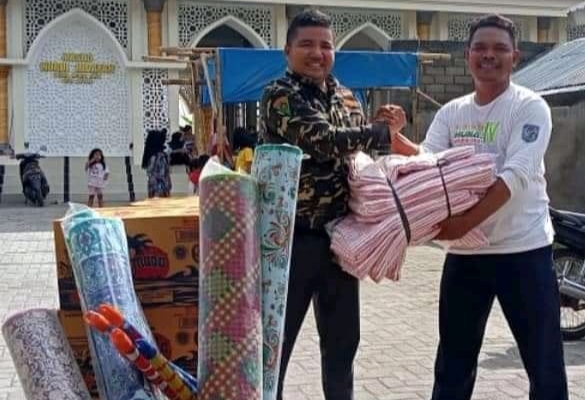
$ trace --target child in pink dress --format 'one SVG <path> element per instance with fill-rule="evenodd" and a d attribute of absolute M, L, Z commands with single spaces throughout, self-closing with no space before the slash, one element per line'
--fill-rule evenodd
<path fill-rule="evenodd" d="M 98 205 L 99 207 L 103 207 L 103 188 L 105 187 L 109 174 L 102 151 L 98 148 L 91 150 L 85 166 L 85 170 L 87 174 L 89 195 L 88 206 L 93 207 L 94 199 L 97 195 Z"/>

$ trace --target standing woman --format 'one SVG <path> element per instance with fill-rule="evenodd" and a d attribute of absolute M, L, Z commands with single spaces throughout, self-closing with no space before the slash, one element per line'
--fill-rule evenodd
<path fill-rule="evenodd" d="M 148 181 L 148 198 L 159 197 L 170 197 L 172 186 L 170 175 L 170 169 L 169 158 L 165 151 L 166 133 L 165 129 L 158 131 L 154 130 L 148 132 L 145 145 L 142 162 L 142 168 L 147 171 Z"/>

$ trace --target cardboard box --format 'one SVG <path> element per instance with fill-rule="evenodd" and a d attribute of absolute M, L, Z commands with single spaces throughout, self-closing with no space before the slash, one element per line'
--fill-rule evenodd
<path fill-rule="evenodd" d="M 144 308 L 166 305 L 181 306 L 198 305 L 199 229 L 198 209 L 195 202 L 188 203 L 183 199 L 183 205 L 148 207 L 133 206 L 110 208 L 105 208 L 98 210 L 101 215 L 118 217 L 123 220 L 127 236 L 135 290 Z M 80 311 L 81 307 L 70 261 L 66 247 L 60 220 L 56 220 L 53 227 L 54 235 L 59 294 L 61 309 Z"/>
<path fill-rule="evenodd" d="M 163 307 L 143 310 L 150 326 L 158 346 L 164 356 L 194 376 L 197 374 L 198 335 L 198 310 L 197 307 Z M 59 316 L 66 335 L 72 348 L 77 362 L 90 392 L 94 398 L 98 398 L 96 383 L 93 370 L 86 332 L 85 323 L 82 318 L 81 312 L 60 310 Z"/>

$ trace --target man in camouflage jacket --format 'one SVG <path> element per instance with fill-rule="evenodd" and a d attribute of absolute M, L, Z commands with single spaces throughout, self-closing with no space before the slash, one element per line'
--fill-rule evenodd
<path fill-rule="evenodd" d="M 281 400 L 284 377 L 295 341 L 311 301 L 313 302 L 320 339 L 323 387 L 326 400 L 353 400 L 353 362 L 358 346 L 360 334 L 358 281 L 346 273 L 334 262 L 330 247 L 330 240 L 324 227 L 327 223 L 347 214 L 349 193 L 345 157 L 357 151 L 378 151 L 389 152 L 391 141 L 405 124 L 404 112 L 396 107 L 387 107 L 379 113 L 380 121 L 367 125 L 360 105 L 349 90 L 343 88 L 331 74 L 334 60 L 334 39 L 329 17 L 319 11 L 307 10 L 298 15 L 288 27 L 286 51 L 288 70 L 284 76 L 269 85 L 265 90 L 261 104 L 262 128 L 262 141 L 269 143 L 289 143 L 299 146 L 305 153 L 301 173 L 285 325 L 285 336 L 282 355 L 278 395 Z"/>

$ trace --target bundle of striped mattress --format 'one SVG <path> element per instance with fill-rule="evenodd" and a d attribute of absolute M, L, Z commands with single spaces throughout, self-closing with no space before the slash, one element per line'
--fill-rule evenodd
<path fill-rule="evenodd" d="M 426 153 L 410 157 L 394 155 L 383 157 L 375 161 L 363 153 L 359 153 L 350 160 L 349 182 L 351 193 L 349 205 L 352 213 L 330 227 L 332 242 L 331 247 L 341 267 L 347 272 L 360 279 L 368 277 L 379 283 L 383 279 L 399 280 L 401 267 L 405 259 L 407 247 L 424 244 L 434 239 L 439 232 L 437 225 L 449 217 L 461 214 L 475 205 L 496 179 L 494 159 L 489 154 L 476 154 L 473 147 L 465 146 L 434 154 Z M 471 249 L 484 247 L 489 243 L 480 230 L 475 229 L 459 240 L 442 244 L 447 247 Z"/>

